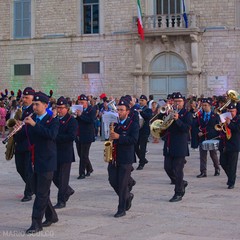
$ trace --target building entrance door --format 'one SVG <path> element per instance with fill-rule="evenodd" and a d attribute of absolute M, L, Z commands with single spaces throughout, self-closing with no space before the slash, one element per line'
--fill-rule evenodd
<path fill-rule="evenodd" d="M 180 57 L 175 54 L 171 53 L 166 53 L 159 55 L 152 61 L 151 66 L 151 70 L 152 74 L 149 80 L 149 94 L 153 94 L 155 100 L 162 99 L 166 99 L 167 95 L 176 92 L 180 92 L 184 95 L 188 94 L 187 93 L 187 85 L 186 66 L 184 62 Z"/>

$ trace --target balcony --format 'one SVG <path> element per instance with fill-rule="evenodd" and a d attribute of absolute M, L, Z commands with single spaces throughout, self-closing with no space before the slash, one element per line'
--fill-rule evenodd
<path fill-rule="evenodd" d="M 189 35 L 191 34 L 200 32 L 200 30 L 198 26 L 198 20 L 196 14 L 194 14 L 190 12 L 187 16 L 187 26 L 182 14 L 159 15 L 157 15 L 143 16 L 142 21 L 143 21 L 144 33 L 145 37 L 148 37 L 164 35 L 168 36 L 183 35 Z M 134 33 L 137 29 L 137 17 L 134 17 L 133 19 Z"/>

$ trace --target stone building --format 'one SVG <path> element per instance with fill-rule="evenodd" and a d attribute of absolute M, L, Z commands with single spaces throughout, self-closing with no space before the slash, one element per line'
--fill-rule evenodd
<path fill-rule="evenodd" d="M 186 95 L 205 95 L 222 94 L 229 89 L 238 90 L 240 85 L 239 81 L 240 69 L 240 43 L 239 39 L 240 29 L 240 0 L 201 0 L 185 0 L 187 20 L 183 18 L 184 7 L 183 0 L 141 0 L 145 37 L 144 42 L 139 38 L 136 25 L 137 7 L 137 0 L 1 0 L 0 6 L 0 91 L 7 89 L 16 91 L 30 85 L 35 89 L 47 92 L 52 89 L 55 97 L 62 95 L 74 97 L 82 93 L 96 95 L 104 92 L 108 95 L 119 96 L 126 94 L 154 94 L 154 98 L 165 98 L 167 94 L 176 91 L 180 91 Z"/>

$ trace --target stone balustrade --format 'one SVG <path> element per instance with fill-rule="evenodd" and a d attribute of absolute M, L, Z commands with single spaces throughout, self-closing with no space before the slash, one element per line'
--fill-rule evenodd
<path fill-rule="evenodd" d="M 187 13 L 187 24 L 183 16 L 183 14 L 179 14 L 161 15 L 151 15 L 147 16 L 147 15 L 142 17 L 143 25 L 144 28 L 147 33 L 147 31 L 162 30 L 166 30 L 171 28 L 174 29 L 184 29 L 188 28 L 190 29 L 198 27 L 197 24 L 197 18 L 196 14 L 191 13 Z M 137 17 L 133 17 L 134 28 L 135 28 L 137 24 Z"/>

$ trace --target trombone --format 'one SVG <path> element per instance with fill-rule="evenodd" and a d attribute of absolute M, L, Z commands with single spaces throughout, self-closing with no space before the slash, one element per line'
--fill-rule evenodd
<path fill-rule="evenodd" d="M 233 90 L 228 90 L 227 93 L 227 97 L 228 99 L 226 103 L 221 107 L 216 109 L 215 112 L 220 115 L 221 114 L 223 109 L 227 108 L 228 105 L 232 102 L 238 102 L 239 100 L 240 95 L 239 94 L 237 91 Z"/>

